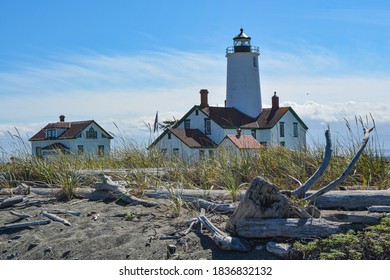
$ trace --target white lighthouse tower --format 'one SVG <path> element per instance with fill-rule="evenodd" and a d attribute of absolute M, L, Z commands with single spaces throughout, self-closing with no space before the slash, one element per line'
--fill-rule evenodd
<path fill-rule="evenodd" d="M 260 54 L 259 48 L 251 45 L 251 37 L 245 34 L 241 27 L 239 34 L 233 38 L 234 46 L 226 48 L 227 66 L 227 77 L 226 100 L 226 107 L 233 107 L 245 114 L 253 118 L 257 118 L 260 114 L 262 109 L 259 70 L 258 58 Z"/>

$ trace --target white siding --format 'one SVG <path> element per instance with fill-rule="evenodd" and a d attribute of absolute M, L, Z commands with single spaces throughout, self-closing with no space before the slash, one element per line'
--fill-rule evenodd
<path fill-rule="evenodd" d="M 177 151 L 177 155 L 180 159 L 188 161 L 195 161 L 199 159 L 199 150 L 204 150 L 205 157 L 209 156 L 209 151 L 214 149 L 205 149 L 191 148 L 184 143 L 177 137 L 172 133 L 168 132 L 157 142 L 154 148 L 158 149 L 161 153 L 165 151 L 167 156 L 171 158 L 175 156 L 175 150 Z M 169 140 L 169 134 L 171 135 Z"/>
<path fill-rule="evenodd" d="M 284 146 L 291 149 L 303 149 L 306 145 L 306 132 L 301 124 L 290 111 L 287 111 L 279 121 L 270 131 L 270 144 L 275 145 L 281 145 L 282 142 L 284 142 Z M 294 123 L 298 123 L 298 137 L 294 137 Z M 280 124 L 282 121 L 284 124 L 284 138 L 280 134 Z"/>

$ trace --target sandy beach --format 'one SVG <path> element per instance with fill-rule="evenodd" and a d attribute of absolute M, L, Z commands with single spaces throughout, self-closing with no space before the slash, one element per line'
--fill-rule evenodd
<path fill-rule="evenodd" d="M 67 202 L 52 199 L 40 205 L 0 209 L 0 225 L 4 225 L 17 222 L 33 221 L 47 219 L 41 215 L 42 211 L 49 211 L 53 209 L 72 210 L 80 213 L 79 217 L 69 214 L 55 214 L 66 220 L 72 225 L 68 226 L 54 220 L 45 225 L 38 225 L 25 228 L 0 230 L 0 260 L 127 260 L 161 260 L 166 259 L 189 260 L 212 259 L 278 259 L 273 255 L 267 252 L 263 246 L 254 246 L 250 253 L 229 252 L 220 250 L 211 239 L 207 231 L 201 233 L 195 228 L 183 237 L 179 233 L 189 227 L 188 220 L 195 218 L 200 212 L 183 207 L 177 212 L 168 199 L 158 199 L 159 205 L 155 207 L 133 206 L 123 204 L 117 201 L 91 201 L 87 199 L 74 199 Z M 208 218 L 216 225 L 223 229 L 225 220 L 223 216 L 215 214 L 207 214 Z M 11 214 L 10 210 L 26 213 L 34 217 L 27 219 L 21 219 Z M 166 248 L 171 244 L 176 250 L 174 256 L 168 256 Z"/>

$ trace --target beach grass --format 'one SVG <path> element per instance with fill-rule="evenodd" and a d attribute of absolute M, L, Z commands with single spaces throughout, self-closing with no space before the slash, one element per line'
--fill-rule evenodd
<path fill-rule="evenodd" d="M 120 179 L 133 182 L 141 191 L 147 188 L 158 187 L 161 183 L 170 184 L 178 188 L 194 188 L 206 190 L 217 189 L 227 190 L 233 198 L 240 191 L 246 188 L 248 183 L 256 176 L 262 176 L 282 189 L 292 190 L 298 187 L 298 181 L 303 183 L 313 174 L 322 161 L 325 149 L 325 145 L 317 144 L 302 150 L 293 150 L 280 146 L 269 146 L 252 153 L 238 153 L 227 150 L 218 151 L 211 156 L 195 161 L 185 161 L 175 157 L 170 157 L 156 149 L 140 145 L 125 136 L 116 136 L 116 144 L 108 155 L 97 157 L 86 155 L 63 154 L 49 160 L 44 160 L 31 155 L 28 144 L 24 143 L 20 135 L 15 134 L 16 151 L 11 161 L 0 163 L 0 174 L 6 174 L 12 180 L 8 180 L 8 188 L 11 181 L 27 181 L 40 182 L 53 187 L 60 187 L 68 199 L 72 198 L 73 191 L 77 188 L 90 185 L 92 181 L 84 175 L 80 175 L 79 171 L 86 170 L 125 169 L 134 171 L 128 177 Z M 390 168 L 389 159 L 385 157 L 377 138 L 374 134 L 354 169 L 343 184 L 345 186 L 354 186 L 360 189 L 388 189 L 390 182 Z M 352 158 L 360 144 L 362 132 L 353 130 L 351 125 L 347 123 L 347 135 L 333 139 L 333 155 L 330 165 L 320 180 L 314 186 L 314 190 L 324 186 L 339 176 Z M 166 171 L 163 176 L 146 174 L 142 171 L 146 168 L 152 168 Z M 7 187 L 6 181 L 4 175 L 1 181 L 2 187 Z"/>

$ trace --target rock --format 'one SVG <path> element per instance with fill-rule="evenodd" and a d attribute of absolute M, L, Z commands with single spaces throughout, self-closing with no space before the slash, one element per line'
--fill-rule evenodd
<path fill-rule="evenodd" d="M 47 254 L 48 253 L 52 253 L 52 248 L 50 247 L 48 247 L 44 249 L 44 253 Z"/>
<path fill-rule="evenodd" d="M 7 256 L 7 260 L 9 260 L 13 259 L 18 255 L 14 253 L 13 253 Z"/>
<path fill-rule="evenodd" d="M 259 251 L 260 251 L 264 249 L 266 247 L 263 245 L 259 245 L 254 248 Z"/>
<path fill-rule="evenodd" d="M 11 237 L 11 240 L 16 240 L 21 238 L 23 236 L 19 235 L 14 235 L 16 236 Z"/>
<path fill-rule="evenodd" d="M 167 259 L 169 259 L 175 256 L 176 255 L 176 251 L 177 247 L 175 245 L 171 244 L 170 243 L 167 247 Z"/>
<path fill-rule="evenodd" d="M 289 253 L 291 249 L 291 246 L 288 244 L 279 243 L 273 242 L 268 242 L 266 245 L 266 250 L 271 253 L 281 258 L 286 259 L 289 257 Z"/>
<path fill-rule="evenodd" d="M 27 250 L 29 251 L 39 245 L 36 243 L 30 243 L 30 244 Z"/>
<path fill-rule="evenodd" d="M 65 251 L 62 255 L 62 258 L 66 258 L 71 252 L 71 250 L 67 250 L 69 251 Z"/>

